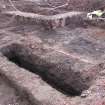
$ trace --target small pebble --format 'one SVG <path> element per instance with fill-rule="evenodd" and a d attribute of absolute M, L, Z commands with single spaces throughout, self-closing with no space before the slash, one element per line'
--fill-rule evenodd
<path fill-rule="evenodd" d="M 82 99 L 83 98 L 87 97 L 90 93 L 90 92 L 91 91 L 88 90 L 84 91 L 81 95 Z"/>

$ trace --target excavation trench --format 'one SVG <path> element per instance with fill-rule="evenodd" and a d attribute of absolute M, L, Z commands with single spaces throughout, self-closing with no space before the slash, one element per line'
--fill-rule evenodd
<path fill-rule="evenodd" d="M 5 57 L 7 57 L 10 62 L 14 63 L 20 67 L 25 69 L 26 70 L 27 70 L 38 75 L 46 82 L 51 86 L 57 90 L 63 93 L 64 94 L 68 95 L 72 97 L 76 96 L 80 96 L 82 92 L 83 91 L 88 89 L 89 87 L 88 83 L 85 83 L 88 81 L 85 81 L 81 75 L 79 74 L 81 73 L 76 73 L 72 70 L 71 69 L 70 76 L 69 84 L 67 84 L 64 80 L 63 82 L 62 75 L 60 78 L 58 77 L 57 76 L 58 71 L 57 73 L 55 70 L 53 75 L 49 70 L 49 69 L 54 70 L 53 68 L 55 68 L 49 65 L 51 64 L 47 64 L 47 65 L 44 63 L 41 65 L 37 63 L 33 62 L 32 63 L 31 56 L 33 59 L 35 55 L 29 54 L 28 50 L 25 48 L 24 48 L 20 45 L 12 45 L 1 49 L 1 51 Z M 36 58 L 37 60 L 40 58 Z M 43 59 L 42 62 L 44 62 Z M 65 74 L 64 75 L 66 78 Z"/>

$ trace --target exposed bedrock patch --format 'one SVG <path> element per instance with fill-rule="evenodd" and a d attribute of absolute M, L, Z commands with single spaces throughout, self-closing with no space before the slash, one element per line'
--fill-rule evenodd
<path fill-rule="evenodd" d="M 47 82 L 52 86 L 58 90 L 66 94 L 69 94 L 71 96 L 78 96 L 83 92 L 81 91 L 87 90 L 90 86 L 95 77 L 97 72 L 94 71 L 98 71 L 96 70 L 93 71 L 96 73 L 91 73 L 90 75 L 91 69 L 90 71 L 86 71 L 80 72 L 82 71 L 76 71 L 71 68 L 71 64 L 70 64 L 69 60 L 64 63 L 51 63 L 46 60 L 42 59 L 38 56 L 33 54 L 32 53 L 28 48 L 26 48 L 23 46 L 15 44 L 6 47 L 1 49 L 1 52 L 12 62 L 23 68 L 39 75 L 41 78 Z M 98 67 L 97 69 L 99 69 Z"/>

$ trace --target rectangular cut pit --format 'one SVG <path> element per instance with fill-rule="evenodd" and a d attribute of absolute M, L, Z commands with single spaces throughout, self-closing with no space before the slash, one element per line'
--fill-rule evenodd
<path fill-rule="evenodd" d="M 65 65 L 61 64 L 56 64 L 47 62 L 41 59 L 37 56 L 33 55 L 28 49 L 20 45 L 14 44 L 10 46 L 8 46 L 6 47 L 1 49 L 2 54 L 8 58 L 8 60 L 25 69 L 36 74 L 37 74 L 45 81 L 53 87 L 62 92 L 65 94 L 72 96 L 77 96 L 81 95 L 82 91 L 87 90 L 90 86 L 92 80 L 90 80 L 94 77 L 90 77 L 87 75 L 83 76 L 83 74 L 82 73 L 78 71 L 76 72 L 70 68 L 66 68 Z M 62 70 L 62 72 L 57 72 L 60 70 Z"/>

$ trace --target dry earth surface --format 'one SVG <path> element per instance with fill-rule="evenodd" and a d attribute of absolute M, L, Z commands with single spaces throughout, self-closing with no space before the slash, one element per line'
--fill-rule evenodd
<path fill-rule="evenodd" d="M 37 19 L 33 19 L 19 16 L 13 16 L 2 13 L 6 11 L 11 11 L 15 9 L 11 6 L 9 1 L 5 0 L 5 2 L 2 0 L 0 6 L 1 10 L 0 17 L 0 105 L 105 105 L 105 32 L 104 28 L 105 24 L 104 22 L 87 22 L 84 18 L 84 13 L 82 16 L 76 15 L 72 17 L 66 18 L 68 24 L 65 24 L 65 26 L 52 29 L 46 29 L 43 24 L 38 24 L 43 21 L 37 20 L 40 22 L 36 23 Z M 50 10 L 56 6 L 63 5 L 65 2 L 65 0 L 30 0 L 32 1 L 26 0 L 13 0 L 14 5 L 21 11 L 35 13 L 39 15 L 50 16 L 54 16 L 58 14 L 62 17 L 62 13 L 66 13 L 70 11 L 74 11 L 85 12 L 85 13 L 94 9 L 97 9 L 104 6 L 104 0 L 98 0 L 100 1 L 92 0 L 69 0 L 69 5 L 65 7 L 56 9 L 57 10 Z M 7 7 L 5 8 L 2 7 L 5 3 Z M 48 21 L 48 27 L 50 27 L 51 23 L 50 25 Z"/>
<path fill-rule="evenodd" d="M 8 83 L 6 79 L 3 79 L 5 78 L 0 75 L 0 105 L 29 105 L 31 104 L 27 101 L 26 100 L 26 99 L 22 97 L 24 96 L 20 96 L 17 90 L 15 89 L 13 89 L 15 88 L 11 86 L 10 83 Z"/>

